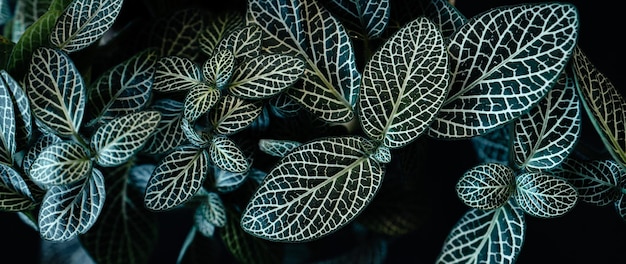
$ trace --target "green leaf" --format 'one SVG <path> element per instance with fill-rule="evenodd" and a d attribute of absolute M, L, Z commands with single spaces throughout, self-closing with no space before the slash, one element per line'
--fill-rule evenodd
<path fill-rule="evenodd" d="M 125 162 L 132 157 L 142 148 L 149 136 L 153 133 L 160 121 L 160 112 L 151 110 L 147 110 L 129 114 L 113 120 L 98 128 L 92 136 L 90 144 L 92 148 L 96 153 L 95 163 L 105 167 L 110 167 L 119 165 Z"/>
<path fill-rule="evenodd" d="M 25 211 L 34 208 L 37 204 L 37 203 L 21 174 L 12 167 L 6 164 L 0 163 L 0 211 L 13 212 Z"/>
<path fill-rule="evenodd" d="M 211 19 L 207 26 L 201 32 L 198 40 L 201 51 L 208 56 L 212 56 L 217 50 L 217 45 L 233 31 L 246 26 L 245 20 L 243 15 L 237 12 L 226 11 L 224 12 L 220 12 L 215 18 Z"/>
<path fill-rule="evenodd" d="M 231 82 L 229 86 L 229 91 L 234 95 L 246 99 L 255 99 L 257 100 L 270 98 L 291 87 L 298 80 L 303 76 L 305 65 L 303 61 L 295 57 L 289 55 L 271 54 L 262 55 L 248 59 L 238 65 L 233 74 Z"/>
<path fill-rule="evenodd" d="M 92 168 L 92 162 L 85 149 L 80 144 L 70 141 L 53 144 L 43 149 L 29 169 L 30 175 L 34 182 L 42 186 L 63 185 L 70 184 L 81 180 L 90 175 Z"/>
<path fill-rule="evenodd" d="M 221 198 L 220 198 L 219 194 L 213 192 L 209 192 L 205 200 L 204 199 L 199 207 L 201 211 L 203 216 L 212 224 L 217 227 L 224 227 L 226 224 L 226 210 Z"/>
<path fill-rule="evenodd" d="M 364 132 L 372 139 L 380 142 L 385 146 L 392 149 L 404 146 L 414 140 L 423 133 L 434 119 L 446 96 L 449 78 L 448 69 L 448 61 L 442 36 L 433 23 L 425 18 L 419 18 L 407 24 L 389 39 L 383 45 L 372 57 L 366 65 L 363 74 L 359 104 L 359 119 Z"/>
<path fill-rule="evenodd" d="M 155 211 L 163 211 L 172 209 L 181 205 L 189 200 L 201 189 L 209 168 L 209 159 L 207 151 L 193 146 L 181 146 L 178 147 L 161 159 L 151 176 L 147 186 L 144 198 L 144 205 L 149 209 Z"/>
<path fill-rule="evenodd" d="M 68 53 L 76 52 L 92 44 L 102 37 L 112 26 L 121 10 L 123 4 L 123 0 L 74 0 L 62 13 L 51 32 L 50 37 L 51 44 L 60 49 Z"/>
<path fill-rule="evenodd" d="M 216 226 L 211 223 L 206 217 L 201 207 L 197 207 L 195 211 L 194 212 L 194 229 L 196 229 L 189 232 L 197 232 L 201 234 L 205 237 L 211 237 L 215 234 Z M 194 236 L 194 241 L 195 239 L 195 233 L 193 234 L 189 234 Z M 188 240 L 186 240 L 186 243 L 190 239 L 188 235 Z"/>
<path fill-rule="evenodd" d="M 200 117 L 204 115 L 216 105 L 222 96 L 222 91 L 210 85 L 203 83 L 199 83 L 191 88 L 188 92 L 184 100 L 184 116 L 187 120 L 192 122 L 197 120 Z"/>
<path fill-rule="evenodd" d="M 151 90 L 156 62 L 158 61 L 156 50 L 152 49 L 147 49 L 137 54 L 108 70 L 99 77 L 89 88 L 89 109 L 95 118 L 90 123 L 96 122 L 105 123 L 115 118 L 128 114 L 142 110 L 149 100 L 151 95 Z"/>
<path fill-rule="evenodd" d="M 32 115 L 29 101 L 26 93 L 19 83 L 4 70 L 0 70 L 0 75 L 3 81 L 0 85 L 8 87 L 13 103 L 15 118 L 15 129 L 16 151 L 25 149 L 30 142 L 32 135 L 33 126 L 32 121 Z"/>
<path fill-rule="evenodd" d="M 448 235 L 445 241 L 442 249 L 435 263 L 439 264 L 448 263 L 501 263 L 514 264 L 521 250 L 522 245 L 524 241 L 526 229 L 526 222 L 524 217 L 524 213 L 518 206 L 510 202 L 501 207 L 493 210 L 469 209 L 455 225 Z"/>
<path fill-rule="evenodd" d="M 33 24 L 41 17 L 47 12 L 52 0 L 40 0 L 36 1 L 28 0 L 16 0 L 15 3 L 14 12 L 12 20 L 11 31 L 11 40 L 14 42 L 18 42 L 21 36 L 23 35 L 27 28 Z"/>
<path fill-rule="evenodd" d="M 42 151 L 49 146 L 62 141 L 59 137 L 53 134 L 49 133 L 50 134 L 44 134 L 40 135 L 37 139 L 29 148 L 26 152 L 22 161 L 21 167 L 26 174 L 27 175 L 32 178 L 30 173 L 30 169 L 32 165 L 39 156 Z"/>
<path fill-rule="evenodd" d="M 149 109 L 157 111 L 161 114 L 161 118 L 153 134 L 147 139 L 142 151 L 143 153 L 152 154 L 161 154 L 169 151 L 182 144 L 186 139 L 181 128 L 182 124 L 184 104 L 175 100 L 165 98 L 154 102 Z"/>
<path fill-rule="evenodd" d="M 468 206 L 473 208 L 485 210 L 495 209 L 505 205 L 515 190 L 515 178 L 514 171 L 508 167 L 504 165 L 493 163 L 487 163 L 476 166 L 465 172 L 456 185 L 456 192 L 461 201 Z"/>
<path fill-rule="evenodd" d="M 612 160 L 601 160 L 581 161 L 569 158 L 561 166 L 552 171 L 554 174 L 564 178 L 575 186 L 581 201 L 600 206 L 605 206 L 618 200 L 622 194 L 622 177 L 623 173 L 622 168 L 618 163 Z"/>
<path fill-rule="evenodd" d="M 68 55 L 62 51 L 50 48 L 40 47 L 33 52 L 32 58 L 26 81 L 26 88 L 28 97 L 31 103 L 31 107 L 33 114 L 46 129 L 60 136 L 68 137 L 77 134 L 83 117 L 86 99 L 86 88 L 82 76 Z"/>
<path fill-rule="evenodd" d="M 539 172 L 522 173 L 516 177 L 516 191 L 513 197 L 522 209 L 527 213 L 536 217 L 549 218 L 561 216 L 567 213 L 577 204 L 578 198 L 578 193 L 574 186 L 564 179 L 556 176 Z"/>
<path fill-rule="evenodd" d="M 246 128 L 260 115 L 263 108 L 263 102 L 258 100 L 245 100 L 229 94 L 225 94 L 219 101 L 209 112 L 209 118 L 216 132 L 223 135 L 232 135 Z"/>
<path fill-rule="evenodd" d="M 568 3 L 538 3 L 498 7 L 480 14 L 471 19 L 452 36 L 448 49 L 452 78 L 448 96 L 436 119 L 430 127 L 429 135 L 438 138 L 467 138 L 483 134 L 515 119 L 525 113 L 542 99 L 556 82 L 567 63 L 577 42 L 579 21 L 576 7 Z"/>
<path fill-rule="evenodd" d="M 241 225 L 246 232 L 264 239 L 288 242 L 302 242 L 320 238 L 341 228 L 353 220 L 372 200 L 381 184 L 384 173 L 384 167 L 359 148 L 365 139 L 360 137 L 331 137 L 315 140 L 304 144 L 282 158 L 271 170 L 250 200 L 242 216 Z"/>
<path fill-rule="evenodd" d="M 93 225 L 102 211 L 106 196 L 105 189 L 104 177 L 100 171 L 94 168 L 90 176 L 81 181 L 66 185 L 59 185 L 51 187 L 47 192 L 44 198 L 39 212 L 38 221 L 39 230 L 41 238 L 46 240 L 62 242 L 67 241 L 87 232 Z"/>
<path fill-rule="evenodd" d="M 449 39 L 460 28 L 467 22 L 467 18 L 457 9 L 451 1 L 447 0 L 432 0 L 434 1 L 429 1 L 430 3 L 424 12 L 425 12 L 426 17 L 430 19 L 434 24 L 438 26 L 444 38 L 445 39 Z"/>
<path fill-rule="evenodd" d="M 390 0 L 377 0 L 373 1 L 361 0 L 336 0 L 332 1 L 326 1 L 331 12 L 336 13 L 336 17 L 342 19 L 347 23 L 346 26 L 354 28 L 360 32 L 364 32 L 368 39 L 375 39 L 381 37 L 385 31 L 389 22 L 391 10 L 390 5 Z"/>
<path fill-rule="evenodd" d="M 216 48 L 217 53 L 223 50 L 230 50 L 235 58 L 238 61 L 256 57 L 261 53 L 262 32 L 259 26 L 255 24 L 251 24 L 235 29 L 227 35 L 218 44 Z"/>
<path fill-rule="evenodd" d="M 236 173 L 243 173 L 249 170 L 251 165 L 241 149 L 239 147 L 233 140 L 225 136 L 216 135 L 212 139 L 209 148 L 209 152 L 212 162 L 219 168 L 226 171 Z"/>
<path fill-rule="evenodd" d="M 209 132 L 205 131 L 201 129 L 196 129 L 195 124 L 187 119 L 183 118 L 181 124 L 181 130 L 182 130 L 186 140 L 188 140 L 191 144 L 200 148 L 205 148 L 209 146 L 211 142 L 211 139 L 213 135 Z"/>
<path fill-rule="evenodd" d="M 564 74 L 541 102 L 528 113 L 522 116 L 515 122 L 513 146 L 515 166 L 519 169 L 534 170 L 548 170 L 557 166 L 570 155 L 579 139 L 581 131 L 581 115 L 580 102 L 574 86 L 574 79 Z"/>
<path fill-rule="evenodd" d="M 207 13 L 202 9 L 196 8 L 188 8 L 180 10 L 176 10 L 171 14 L 166 17 L 161 17 L 161 19 L 154 24 L 154 28 L 150 36 L 153 40 L 153 45 L 158 48 L 160 57 L 173 56 L 184 57 L 194 61 L 201 55 L 200 49 L 198 43 L 199 34 L 204 27 Z"/>
<path fill-rule="evenodd" d="M 270 53 L 287 53 L 301 56 L 307 63 L 302 83 L 288 90 L 288 94 L 294 99 L 315 115 L 328 122 L 337 123 L 351 121 L 354 117 L 354 107 L 356 106 L 361 78 L 350 38 L 341 23 L 316 1 L 309 0 L 289 1 L 285 0 L 277 1 L 269 1 L 253 0 L 248 3 L 248 12 L 251 22 L 260 26 L 263 31 L 264 45 Z"/>
<path fill-rule="evenodd" d="M 508 124 L 499 128 L 481 135 L 473 137 L 469 140 L 471 141 L 477 156 L 478 160 L 484 163 L 492 163 L 509 164 L 510 158 L 510 151 L 511 140 L 513 132 L 512 133 L 513 124 Z"/>
<path fill-rule="evenodd" d="M 261 151 L 267 154 L 278 157 L 283 157 L 296 148 L 303 144 L 296 141 L 288 140 L 266 139 L 260 139 L 258 142 L 258 146 Z"/>
<path fill-rule="evenodd" d="M 203 65 L 202 70 L 203 76 L 206 82 L 220 90 L 224 89 L 229 82 L 234 70 L 235 64 L 235 59 L 234 55 L 231 50 L 227 49 L 223 49 L 216 52 L 216 53 L 209 57 Z"/>
<path fill-rule="evenodd" d="M 167 92 L 186 91 L 201 83 L 202 77 L 200 69 L 192 60 L 183 57 L 170 56 L 166 57 L 161 57 L 157 62 L 156 68 L 154 76 L 153 90 L 160 92 Z"/>
<path fill-rule="evenodd" d="M 15 43 L 10 41 L 6 36 L 0 36 L 0 65 L 2 65 L 2 68 L 5 68 L 9 61 L 12 52 L 14 47 L 15 47 Z"/>
<path fill-rule="evenodd" d="M 12 92 L 3 79 L 0 82 L 0 128 L 2 128 L 2 132 L 0 134 L 0 161 L 9 164 L 13 164 L 13 157 L 16 151 L 16 118 L 12 96 Z"/>

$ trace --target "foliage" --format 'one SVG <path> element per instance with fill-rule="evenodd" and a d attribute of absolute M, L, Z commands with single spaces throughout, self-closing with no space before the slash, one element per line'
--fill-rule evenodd
<path fill-rule="evenodd" d="M 544 2 L 500 6 L 467 18 L 451 3 L 443 0 L 421 1 L 249 0 L 233 8 L 220 9 L 190 1 L 144 1 L 141 12 L 129 19 L 130 4 L 121 0 L 82 0 L 12 1 L 0 1 L 4 26 L 0 76 L 0 210 L 17 214 L 46 241 L 65 242 L 77 239 L 96 263 L 149 263 L 160 235 L 159 215 L 179 212 L 192 223 L 179 250 L 178 263 L 192 263 L 219 259 L 224 249 L 235 262 L 256 263 L 339 261 L 384 263 L 388 242 L 421 228 L 425 212 L 419 207 L 423 200 L 416 192 L 424 167 L 436 165 L 419 163 L 429 150 L 425 138 L 438 142 L 472 142 L 478 163 L 459 175 L 455 190 L 459 200 L 469 209 L 450 230 L 435 263 L 514 263 L 522 252 L 528 226 L 527 218 L 551 219 L 566 215 L 581 202 L 602 206 L 613 204 L 618 218 L 626 219 L 626 146 L 624 98 L 578 46 L 580 17 L 575 4 Z M 609 155 L 595 156 L 583 152 L 582 121 L 591 122 Z M 344 252 L 319 254 L 317 241 L 345 237 L 359 241 Z M 305 251 L 304 257 L 294 255 L 293 250 Z"/>

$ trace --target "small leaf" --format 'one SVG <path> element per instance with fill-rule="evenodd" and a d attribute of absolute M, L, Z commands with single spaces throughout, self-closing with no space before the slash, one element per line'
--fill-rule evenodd
<path fill-rule="evenodd" d="M 250 170 L 243 173 L 239 173 L 231 172 L 223 170 L 216 166 L 212 166 L 213 168 L 214 187 L 221 193 L 229 193 L 234 191 L 238 189 L 245 183 L 249 176 L 251 171 Z"/>
<path fill-rule="evenodd" d="M 505 205 L 515 190 L 515 176 L 513 170 L 506 166 L 499 164 L 492 163 L 490 164 L 484 164 L 476 166 L 465 172 L 456 185 L 456 190 L 457 194 L 463 203 L 473 208 L 485 210 L 495 209 Z"/>
<path fill-rule="evenodd" d="M 260 139 L 258 143 L 259 149 L 265 153 L 274 156 L 279 157 L 283 157 L 291 151 L 301 145 L 303 144 L 297 141 L 287 140 L 265 139 Z"/>
<path fill-rule="evenodd" d="M 248 127 L 260 114 L 263 108 L 263 102 L 255 99 L 254 101 L 242 99 L 231 95 L 225 94 L 213 108 L 209 113 L 209 117 L 216 132 L 223 135 L 232 135 Z"/>
<path fill-rule="evenodd" d="M 224 89 L 229 82 L 234 70 L 235 64 L 235 59 L 234 55 L 231 50 L 227 49 L 218 50 L 218 51 L 206 60 L 202 67 L 202 73 L 204 78 L 206 82 L 220 90 Z"/>
<path fill-rule="evenodd" d="M 159 111 L 161 118 L 153 134 L 147 139 L 142 151 L 143 152 L 149 154 L 159 154 L 167 152 L 182 144 L 186 138 L 185 137 L 181 128 L 182 124 L 184 104 L 175 100 L 166 98 L 155 101 L 150 108 L 152 110 Z"/>
<path fill-rule="evenodd" d="M 441 32 L 444 38 L 447 39 L 451 37 L 455 32 L 467 22 L 467 18 L 459 11 L 451 1 L 447 0 L 432 0 L 425 10 L 426 17 L 430 19 L 434 24 L 438 25 Z"/>
<path fill-rule="evenodd" d="M 246 99 L 264 99 L 272 97 L 292 86 L 303 75 L 305 63 L 294 56 L 275 54 L 257 56 L 244 61 L 238 65 L 233 74 L 231 82 L 229 86 L 229 91 L 234 95 Z"/>
<path fill-rule="evenodd" d="M 207 237 L 212 237 L 215 233 L 216 226 L 211 223 L 205 216 L 201 207 L 198 207 L 194 212 L 194 226 L 196 230 L 204 236 Z"/>
<path fill-rule="evenodd" d="M 90 175 L 92 168 L 92 162 L 85 149 L 80 145 L 71 141 L 66 141 L 53 144 L 43 149 L 29 169 L 30 175 L 34 182 L 42 186 L 63 185 L 70 184 L 81 180 Z"/>
<path fill-rule="evenodd" d="M 25 181 L 19 173 L 12 167 L 2 163 L 0 163 L 0 211 L 13 212 L 25 211 L 34 208 L 37 204 Z"/>
<path fill-rule="evenodd" d="M 157 61 L 154 77 L 153 90 L 160 92 L 167 92 L 186 91 L 201 83 L 202 77 L 200 68 L 190 59 L 182 57 L 170 56 L 162 57 Z"/>
<path fill-rule="evenodd" d="M 191 144 L 200 148 L 204 148 L 208 147 L 211 143 L 212 134 L 206 131 L 196 129 L 195 124 L 187 119 L 183 118 L 181 124 L 181 129 L 184 135 L 186 140 L 188 140 Z"/>
<path fill-rule="evenodd" d="M 248 171 L 250 167 L 248 160 L 241 149 L 237 145 L 233 140 L 225 136 L 214 136 L 212 139 L 211 144 L 209 148 L 210 157 L 214 164 L 219 168 L 226 171 L 236 173 L 242 173 Z"/>
<path fill-rule="evenodd" d="M 160 120 L 160 113 L 157 111 L 147 110 L 125 115 L 113 120 L 98 128 L 92 136 L 90 144 L 92 148 L 96 153 L 95 161 L 100 165 L 106 167 L 110 167 L 119 165 L 125 162 L 135 154 L 145 143 L 148 138 L 155 130 Z"/>
<path fill-rule="evenodd" d="M 516 177 L 516 191 L 513 196 L 522 209 L 527 213 L 536 217 L 548 218 L 562 216 L 571 210 L 576 204 L 578 200 L 578 195 L 577 191 L 573 185 L 562 178 L 553 175 L 537 172 L 533 173 L 525 173 Z"/>
<path fill-rule="evenodd" d="M 184 100 L 184 115 L 185 119 L 193 122 L 201 116 L 205 115 L 209 110 L 211 110 L 220 99 L 222 94 L 220 90 L 204 83 L 201 83 L 194 86 L 187 94 Z"/>
<path fill-rule="evenodd" d="M 200 208 L 202 214 L 209 222 L 217 227 L 224 227 L 226 223 L 226 210 L 222 201 L 222 200 L 218 194 L 213 192 L 209 192 L 205 200 L 201 203 Z"/>

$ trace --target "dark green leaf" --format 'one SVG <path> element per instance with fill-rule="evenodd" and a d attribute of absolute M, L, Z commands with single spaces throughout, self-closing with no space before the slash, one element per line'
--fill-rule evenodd
<path fill-rule="evenodd" d="M 247 99 L 264 99 L 272 97 L 289 88 L 298 80 L 303 76 L 305 65 L 303 61 L 293 56 L 276 54 L 270 54 L 268 55 L 262 55 L 248 59 L 238 65 L 233 74 L 231 82 L 229 86 L 229 91 L 236 96 Z"/>
<path fill-rule="evenodd" d="M 182 128 L 183 110 L 184 105 L 176 100 L 170 99 L 162 99 L 153 103 L 150 109 L 157 111 L 161 114 L 161 118 L 153 134 L 147 139 L 142 151 L 143 152 L 149 154 L 160 154 L 165 153 L 173 149 L 183 143 L 185 139 Z"/>
<path fill-rule="evenodd" d="M 533 216 L 547 218 L 562 216 L 571 210 L 577 204 L 578 198 L 578 193 L 574 186 L 563 178 L 552 175 L 538 172 L 532 173 L 525 173 L 516 177 L 516 191 L 513 196 L 522 209 L 527 213 Z"/>
<path fill-rule="evenodd" d="M 218 51 L 208 58 L 202 67 L 202 71 L 205 81 L 206 82 L 220 90 L 224 89 L 229 82 L 234 70 L 235 64 L 235 59 L 234 55 L 231 50 L 227 49 L 218 50 Z"/>
<path fill-rule="evenodd" d="M 22 176 L 12 167 L 2 163 L 0 163 L 0 211 L 16 212 L 23 211 L 34 208 L 37 204 L 34 197 Z"/>
<path fill-rule="evenodd" d="M 66 141 L 53 144 L 43 149 L 29 169 L 30 175 L 34 182 L 42 186 L 63 185 L 70 184 L 81 180 L 90 175 L 92 168 L 92 162 L 85 149 L 80 145 L 71 141 Z"/>
<path fill-rule="evenodd" d="M 258 100 L 253 101 L 242 99 L 232 95 L 227 94 L 222 97 L 209 113 L 209 117 L 216 132 L 223 135 L 232 135 L 248 127 L 261 113 L 263 106 L 263 102 Z"/>
<path fill-rule="evenodd" d="M 456 185 L 456 192 L 461 201 L 470 207 L 485 210 L 495 209 L 505 205 L 515 190 L 515 178 L 514 171 L 508 167 L 504 165 L 493 163 L 489 163 L 476 166 L 465 172 Z"/>
<path fill-rule="evenodd" d="M 210 85 L 203 83 L 199 83 L 191 88 L 188 92 L 184 100 L 184 116 L 188 121 L 193 122 L 200 117 L 204 115 L 215 106 L 215 104 L 221 99 L 222 91 Z"/>
<path fill-rule="evenodd" d="M 214 136 L 209 147 L 209 151 L 212 162 L 219 168 L 226 171 L 236 173 L 242 173 L 247 172 L 250 168 L 250 164 L 247 158 L 237 144 L 231 139 L 225 136 Z"/>
<path fill-rule="evenodd" d="M 573 159 L 568 159 L 559 167 L 554 170 L 555 175 L 559 176 L 564 178 L 574 185 L 579 194 L 579 198 L 583 201 L 589 203 L 599 206 L 604 206 L 617 201 L 623 195 L 621 183 L 623 173 L 622 168 L 617 162 L 610 160 L 603 160 L 581 161 Z"/>

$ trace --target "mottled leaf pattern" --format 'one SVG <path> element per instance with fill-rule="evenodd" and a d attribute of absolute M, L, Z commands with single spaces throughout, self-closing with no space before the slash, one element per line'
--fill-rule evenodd
<path fill-rule="evenodd" d="M 85 149 L 80 145 L 71 141 L 64 141 L 52 145 L 45 148 L 38 156 L 30 168 L 30 176 L 34 182 L 42 186 L 61 185 L 70 184 L 78 181 L 90 176 L 92 168 L 92 162 Z"/>
<path fill-rule="evenodd" d="M 566 3 L 540 3 L 498 7 L 473 17 L 454 34 L 448 47 L 452 72 L 452 78 L 449 94 L 437 118 L 430 128 L 429 135 L 438 138 L 467 138 L 483 134 L 518 117 L 526 112 L 544 97 L 559 77 L 570 57 L 578 37 L 578 14 L 574 5 Z"/>
<path fill-rule="evenodd" d="M 522 209 L 527 213 L 536 217 L 548 218 L 561 216 L 570 211 L 576 204 L 578 200 L 578 193 L 574 186 L 562 178 L 552 175 L 538 172 L 532 173 L 524 173 L 516 177 L 516 191 L 513 197 Z"/>
<path fill-rule="evenodd" d="M 381 37 L 387 27 L 391 10 L 389 0 L 378 0 L 374 1 L 362 0 L 333 0 L 329 2 L 332 11 L 338 12 L 338 18 L 342 18 L 347 20 L 354 24 L 354 27 L 360 29 L 369 39 L 373 39 Z"/>
<path fill-rule="evenodd" d="M 148 138 L 156 128 L 160 120 L 160 112 L 152 110 L 147 110 L 125 115 L 113 120 L 98 128 L 92 136 L 90 143 L 91 147 L 96 153 L 95 161 L 100 165 L 106 167 L 116 166 L 125 162 L 140 150 L 143 146 Z"/>
<path fill-rule="evenodd" d="M 353 48 L 349 36 L 339 21 L 315 1 L 309 0 L 287 1 L 288 0 L 270 1 L 253 0 L 248 3 L 248 12 L 252 23 L 258 24 L 263 31 L 264 45 L 270 53 L 284 53 L 297 54 L 303 57 L 307 62 L 306 70 L 301 83 L 288 90 L 288 94 L 306 108 L 317 116 L 328 122 L 345 122 L 354 118 L 354 108 L 357 102 L 361 76 L 357 67 Z"/>
<path fill-rule="evenodd" d="M 12 167 L 2 163 L 0 163 L 0 211 L 11 212 L 25 211 L 35 207 L 37 203 L 21 174 Z"/>
<path fill-rule="evenodd" d="M 244 61 L 235 69 L 229 87 L 229 91 L 236 96 L 247 99 L 265 99 L 274 96 L 290 87 L 303 76 L 305 65 L 303 61 L 291 55 L 269 54 L 267 55 L 261 55 Z"/>
<path fill-rule="evenodd" d="M 203 83 L 199 83 L 190 89 L 187 94 L 184 100 L 184 118 L 190 121 L 194 121 L 200 117 L 206 114 L 210 109 L 214 107 L 221 97 L 222 91 L 210 85 Z"/>
<path fill-rule="evenodd" d="M 64 51 L 69 53 L 78 51 L 90 45 L 99 39 L 111 28 L 122 8 L 123 0 L 75 0 L 67 7 L 58 19 L 55 26 L 51 32 L 50 39 L 51 44 Z"/>
<path fill-rule="evenodd" d="M 623 173 L 622 168 L 617 162 L 610 160 L 602 160 L 582 161 L 574 159 L 567 159 L 561 166 L 554 170 L 555 175 L 562 177 L 572 183 L 577 190 L 581 201 L 600 206 L 604 206 L 617 201 L 622 194 L 621 189 L 623 188 L 620 181 Z"/>
<path fill-rule="evenodd" d="M 254 101 L 242 99 L 232 95 L 226 94 L 219 101 L 209 113 L 209 117 L 216 132 L 223 135 L 229 135 L 234 134 L 248 127 L 260 114 L 262 110 L 263 102 L 255 99 Z"/>
<path fill-rule="evenodd" d="M 304 144 L 282 158 L 268 174 L 247 205 L 241 220 L 242 227 L 246 232 L 265 239 L 288 242 L 305 241 L 316 239 L 329 234 L 344 226 L 354 219 L 372 200 L 381 184 L 385 168 L 360 149 L 361 142 L 366 139 L 358 137 L 332 137 L 317 140 Z"/>
<path fill-rule="evenodd" d="M 153 134 L 147 139 L 142 151 L 143 152 L 149 154 L 154 154 L 165 153 L 184 143 L 185 137 L 181 128 L 184 108 L 184 104 L 172 99 L 160 99 L 160 100 L 153 102 L 150 108 L 152 110 L 159 111 L 161 118 Z"/>
<path fill-rule="evenodd" d="M 155 169 L 147 185 L 144 199 L 144 203 L 147 208 L 151 210 L 158 211 L 170 210 L 185 203 L 195 195 L 201 188 L 203 182 L 207 175 L 209 159 L 208 154 L 205 150 L 190 146 L 182 146 L 177 148 L 165 156 L 159 163 Z"/>
<path fill-rule="evenodd" d="M 279 252 L 273 244 L 253 236 L 245 232 L 239 224 L 239 219 L 241 219 L 241 215 L 232 208 L 227 208 L 226 213 L 227 218 L 225 227 L 220 230 L 220 237 L 226 248 L 239 263 L 246 263 L 269 264 L 280 263 L 281 261 Z"/>
<path fill-rule="evenodd" d="M 185 91 L 190 89 L 202 81 L 202 74 L 200 68 L 191 60 L 187 58 L 174 56 L 168 56 L 158 59 L 154 75 L 154 81 L 152 89 L 159 92 L 168 92 Z"/>
<path fill-rule="evenodd" d="M 514 264 L 520 252 L 524 240 L 526 229 L 526 222 L 524 216 L 524 212 L 518 206 L 510 202 L 501 207 L 493 210 L 469 209 L 455 225 L 445 240 L 443 247 L 435 263 L 439 264 L 448 263 L 501 263 Z"/>
<path fill-rule="evenodd" d="M 442 36 L 433 24 L 425 18 L 419 18 L 406 25 L 387 41 L 373 56 L 366 65 L 363 73 L 362 84 L 359 102 L 359 119 L 364 132 L 372 139 L 381 142 L 388 148 L 399 148 L 409 143 L 422 134 L 436 115 L 445 98 L 448 85 L 448 62 Z"/>
<path fill-rule="evenodd" d="M 572 151 L 579 138 L 581 127 L 580 101 L 576 92 L 573 79 L 564 74 L 543 100 L 527 114 L 521 116 L 515 123 L 513 146 L 516 168 L 531 170 L 548 170 L 557 166 L 567 158 Z"/>
<path fill-rule="evenodd" d="M 181 124 L 181 130 L 182 130 L 186 140 L 193 145 L 201 148 L 205 148 L 209 146 L 213 135 L 208 132 L 195 129 L 194 123 L 188 120 L 183 118 Z"/>
<path fill-rule="evenodd" d="M 303 143 L 291 140 L 264 139 L 259 139 L 258 146 L 260 150 L 267 154 L 278 157 L 283 157 L 291 151 Z"/>
<path fill-rule="evenodd" d="M 212 162 L 219 168 L 226 171 L 236 173 L 243 173 L 249 170 L 250 166 L 251 165 L 243 152 L 233 140 L 225 136 L 214 136 L 209 147 L 209 151 Z"/>
<path fill-rule="evenodd" d="M 218 51 L 213 55 L 206 60 L 202 67 L 202 73 L 205 81 L 210 85 L 212 85 L 218 89 L 224 89 L 229 82 L 233 72 L 235 65 L 235 59 L 234 55 L 231 50 L 227 49 L 223 49 Z"/>
<path fill-rule="evenodd" d="M 515 126 L 509 123 L 482 135 L 473 137 L 470 139 L 475 150 L 478 160 L 485 163 L 496 163 L 508 165 L 510 158 L 510 149 L 512 134 L 513 134 L 512 129 Z"/>
<path fill-rule="evenodd" d="M 24 33 L 27 28 L 33 24 L 48 11 L 52 0 L 40 0 L 36 1 L 28 0 L 16 0 L 13 12 L 13 16 L 10 28 L 12 33 L 10 34 L 12 42 L 18 42 L 21 37 Z M 3 8 L 8 7 L 6 4 Z M 10 1 L 2 1 L 7 3 Z"/>
<path fill-rule="evenodd" d="M 456 192 L 461 201 L 470 207 L 484 210 L 495 209 L 507 203 L 515 189 L 515 178 L 514 171 L 508 167 L 504 165 L 493 163 L 488 163 L 476 166 L 465 172 L 456 185 Z"/>
<path fill-rule="evenodd" d="M 33 114 L 47 129 L 61 136 L 70 136 L 78 132 L 83 116 L 87 94 L 85 85 L 82 76 L 68 55 L 62 51 L 50 48 L 40 47 L 33 52 L 32 58 L 26 81 L 26 91 L 31 103 Z"/>
<path fill-rule="evenodd" d="M 196 230 L 204 236 L 207 237 L 212 237 L 215 233 L 216 226 L 211 223 L 205 216 L 201 207 L 197 207 L 194 213 L 194 226 Z"/>
<path fill-rule="evenodd" d="M 101 172 L 94 168 L 90 176 L 81 181 L 68 185 L 60 185 L 51 187 L 44 198 L 39 213 L 38 223 L 40 235 L 43 239 L 62 242 L 75 238 L 79 235 L 88 231 L 98 218 L 104 204 L 106 194 L 105 189 L 104 178 Z"/>

